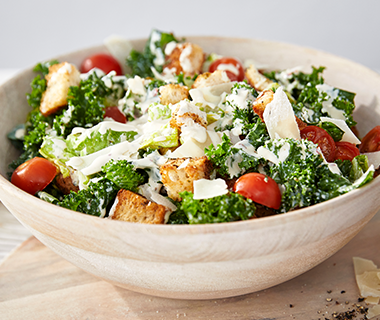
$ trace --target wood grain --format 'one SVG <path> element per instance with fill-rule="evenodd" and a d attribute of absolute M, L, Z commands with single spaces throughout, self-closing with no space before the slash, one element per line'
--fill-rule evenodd
<path fill-rule="evenodd" d="M 372 260 L 380 266 L 380 213 L 378 213 L 366 227 L 346 246 L 330 258 L 310 271 L 288 282 L 260 292 L 232 298 L 215 300 L 177 300 L 154 297 L 132 292 L 112 285 L 88 274 L 64 260 L 32 237 L 0 265 L 0 311 L 1 319 L 36 319 L 40 320 L 61 319 L 228 319 L 264 319 L 268 320 L 293 319 L 334 319 L 331 313 L 347 311 L 358 302 L 359 294 L 354 277 L 352 257 L 358 256 Z M 332 298 L 331 302 L 325 300 Z"/>

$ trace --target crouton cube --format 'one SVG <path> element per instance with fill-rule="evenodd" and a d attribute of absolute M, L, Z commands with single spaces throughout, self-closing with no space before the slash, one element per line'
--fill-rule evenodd
<path fill-rule="evenodd" d="M 231 81 L 228 77 L 225 71 L 221 70 L 217 70 L 212 73 L 208 72 L 206 72 L 198 76 L 192 86 L 192 88 L 200 88 L 212 86 L 225 83 L 231 82 Z"/>
<path fill-rule="evenodd" d="M 250 66 L 246 71 L 246 73 L 245 73 L 249 83 L 253 87 L 258 91 L 263 91 L 267 89 L 273 82 L 258 71 L 254 65 L 250 65 Z"/>
<path fill-rule="evenodd" d="M 193 181 L 201 179 L 210 179 L 210 174 L 212 170 L 212 165 L 205 155 L 204 157 L 190 158 L 183 158 L 171 159 L 161 166 L 160 171 L 162 178 L 162 182 L 166 189 L 170 198 L 177 201 L 181 200 L 179 193 L 184 191 L 193 192 Z"/>
<path fill-rule="evenodd" d="M 134 222 L 150 224 L 163 224 L 165 221 L 166 207 L 151 201 L 140 195 L 125 189 L 122 189 L 118 192 L 113 209 L 112 215 L 112 219 L 130 222 Z"/>
<path fill-rule="evenodd" d="M 176 48 L 175 48 L 167 58 L 168 63 L 165 66 L 165 68 L 172 69 L 174 68 L 177 75 L 183 72 L 185 76 L 193 76 L 201 73 L 202 67 L 204 60 L 204 54 L 202 48 L 195 44 L 189 43 L 185 43 L 183 44 L 177 44 Z"/>
<path fill-rule="evenodd" d="M 184 125 L 191 125 L 197 123 L 202 126 L 206 128 L 207 126 L 207 114 L 201 110 L 195 105 L 186 100 L 182 100 L 181 102 L 176 105 L 171 117 L 170 124 L 171 127 L 181 131 L 181 127 Z"/>
<path fill-rule="evenodd" d="M 160 103 L 164 105 L 175 104 L 187 98 L 188 98 L 189 92 L 188 87 L 177 84 L 167 84 L 169 85 L 162 86 L 160 89 Z"/>
<path fill-rule="evenodd" d="M 47 74 L 45 78 L 47 81 L 47 86 L 46 90 L 43 94 L 41 99 L 40 110 L 43 115 L 47 116 L 54 113 L 67 104 L 67 99 L 68 91 L 70 86 L 78 86 L 80 82 L 80 73 L 75 66 L 66 62 L 61 63 L 53 65 L 49 67 L 49 74 Z"/>
<path fill-rule="evenodd" d="M 79 191 L 79 187 L 73 183 L 71 176 L 63 177 L 62 173 L 58 174 L 55 180 L 55 183 L 58 189 L 65 195 L 70 194 L 71 191 L 77 192 Z"/>

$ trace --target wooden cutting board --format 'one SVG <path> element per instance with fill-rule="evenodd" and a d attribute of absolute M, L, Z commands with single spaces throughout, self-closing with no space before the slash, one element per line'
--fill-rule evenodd
<path fill-rule="evenodd" d="M 158 298 L 128 291 L 111 285 L 84 272 L 61 258 L 33 237 L 26 241 L 0 265 L 0 319 L 36 319 L 40 320 L 63 319 L 232 319 L 264 319 L 268 320 L 289 319 L 307 320 L 312 319 L 334 319 L 333 312 L 342 313 L 356 308 L 357 303 L 366 307 L 364 302 L 358 303 L 359 294 L 354 277 L 352 257 L 357 256 L 373 260 L 376 264 L 380 266 L 380 213 L 378 213 L 368 225 L 348 244 L 332 257 L 310 271 L 281 285 L 252 294 L 226 299 L 202 301 L 189 301 Z M 364 314 L 359 314 L 355 319 L 364 319 Z"/>

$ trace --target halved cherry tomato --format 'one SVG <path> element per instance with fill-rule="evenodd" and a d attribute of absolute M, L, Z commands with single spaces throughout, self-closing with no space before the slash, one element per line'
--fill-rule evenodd
<path fill-rule="evenodd" d="M 242 65 L 237 59 L 229 57 L 224 57 L 213 62 L 209 67 L 209 72 L 213 72 L 219 69 L 224 70 L 225 70 L 227 75 L 231 81 L 243 81 L 244 79 L 244 69 Z M 230 71 L 233 70 L 235 71 Z"/>
<path fill-rule="evenodd" d="M 121 123 L 125 123 L 127 122 L 126 117 L 118 108 L 117 106 L 111 106 L 113 107 L 108 107 L 105 109 L 105 113 L 104 117 L 106 118 L 107 117 L 111 118 L 116 121 Z"/>
<path fill-rule="evenodd" d="M 351 162 L 353 158 L 361 154 L 360 153 L 359 149 L 353 144 L 348 142 L 339 141 L 341 142 L 336 142 L 335 159 L 346 160 L 350 160 Z"/>
<path fill-rule="evenodd" d="M 11 180 L 12 183 L 21 189 L 33 195 L 37 192 L 43 190 L 53 180 L 57 173 L 57 169 L 55 165 L 48 160 L 44 158 L 39 157 L 35 157 L 27 161 L 16 168 L 12 175 Z"/>
<path fill-rule="evenodd" d="M 100 53 L 86 58 L 82 63 L 80 69 L 81 73 L 86 73 L 88 72 L 95 67 L 101 70 L 107 74 L 111 71 L 115 70 L 117 75 L 123 75 L 121 67 L 119 63 L 115 58 L 108 54 L 106 54 Z"/>
<path fill-rule="evenodd" d="M 281 205 L 281 200 L 282 196 L 279 188 L 276 182 L 271 178 L 263 174 L 257 173 L 247 173 L 239 178 L 234 184 L 233 191 L 242 195 L 245 197 L 250 199 L 255 202 L 274 209 L 279 209 Z"/>
<path fill-rule="evenodd" d="M 361 143 L 360 148 L 360 152 L 364 153 L 369 152 L 371 152 L 380 151 L 380 126 L 375 126 L 372 130 L 368 132 L 362 140 Z"/>
<path fill-rule="evenodd" d="M 328 133 L 328 132 L 321 128 L 316 126 L 308 126 L 300 131 L 301 138 L 306 139 L 311 141 L 319 146 L 326 160 L 330 162 L 334 161 L 335 157 L 335 143 L 332 137 Z"/>

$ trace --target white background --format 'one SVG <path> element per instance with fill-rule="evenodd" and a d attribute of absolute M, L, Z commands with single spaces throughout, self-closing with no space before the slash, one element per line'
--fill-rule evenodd
<path fill-rule="evenodd" d="M 247 0 L 221 1 L 194 0 L 182 1 L 159 0 L 155 1 L 89 0 L 33 0 L 0 0 L 0 68 L 18 69 L 30 66 L 59 54 L 101 43 L 103 39 L 112 34 L 122 35 L 131 38 L 147 37 L 153 28 L 174 32 L 177 36 L 196 35 L 221 35 L 272 40 L 292 43 L 323 50 L 348 58 L 374 69 L 380 69 L 380 41 L 378 33 L 380 29 L 380 1 L 374 0 L 289 0 L 251 1 Z"/>

